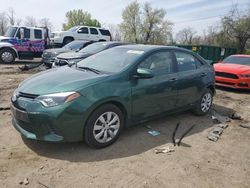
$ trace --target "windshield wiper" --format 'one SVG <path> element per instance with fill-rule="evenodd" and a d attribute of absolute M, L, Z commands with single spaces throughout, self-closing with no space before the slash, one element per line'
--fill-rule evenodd
<path fill-rule="evenodd" d="M 93 68 L 82 66 L 78 67 L 80 66 L 77 66 L 78 69 L 83 69 L 89 71 L 91 71 L 97 74 L 100 74 L 102 72 L 98 70 Z"/>

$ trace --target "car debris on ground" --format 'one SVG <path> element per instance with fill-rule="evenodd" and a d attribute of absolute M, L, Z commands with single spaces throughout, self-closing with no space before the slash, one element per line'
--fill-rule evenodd
<path fill-rule="evenodd" d="M 242 120 L 243 118 L 235 112 L 231 114 L 230 117 L 231 119 L 236 120 Z"/>
<path fill-rule="evenodd" d="M 239 126 L 243 128 L 247 128 L 250 129 L 250 124 L 240 124 Z"/>
<path fill-rule="evenodd" d="M 29 183 L 29 182 L 28 178 L 26 178 L 18 183 L 21 185 L 28 185 Z"/>
<path fill-rule="evenodd" d="M 161 134 L 160 133 L 159 131 L 151 130 L 147 132 L 149 133 L 149 134 L 153 136 L 157 136 Z"/>
<path fill-rule="evenodd" d="M 212 130 L 209 132 L 208 137 L 209 140 L 216 142 L 219 138 L 223 132 L 225 128 L 226 129 L 228 126 L 228 124 L 219 124 L 215 126 L 214 126 Z"/>
<path fill-rule="evenodd" d="M 213 108 L 211 111 L 212 117 L 212 121 L 213 119 L 214 123 L 224 123 L 229 122 L 232 120 L 227 116 L 225 116 L 220 114 Z"/>
<path fill-rule="evenodd" d="M 163 154 L 173 152 L 175 151 L 173 147 L 174 146 L 167 146 L 160 148 L 156 148 L 154 151 L 156 154 L 163 153 Z"/>

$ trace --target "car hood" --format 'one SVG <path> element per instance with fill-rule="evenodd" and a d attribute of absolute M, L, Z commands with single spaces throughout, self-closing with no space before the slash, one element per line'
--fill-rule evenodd
<path fill-rule="evenodd" d="M 76 59 L 85 58 L 93 54 L 78 52 L 66 52 L 68 53 L 63 53 L 58 56 L 57 57 L 57 58 L 62 59 Z"/>
<path fill-rule="evenodd" d="M 224 72 L 236 74 L 250 74 L 250 66 L 246 65 L 233 64 L 221 63 L 216 63 L 218 64 L 214 64 L 215 71 L 222 72 Z"/>
<path fill-rule="evenodd" d="M 2 40 L 6 40 L 10 39 L 10 37 L 0 36 L 0 43 Z"/>
<path fill-rule="evenodd" d="M 60 48 L 57 48 L 53 49 L 48 49 L 43 52 L 43 57 L 48 58 L 54 57 L 58 55 L 59 54 L 64 53 L 72 51 L 71 50 Z"/>
<path fill-rule="evenodd" d="M 76 91 L 93 84 L 104 79 L 104 78 L 108 76 L 109 75 L 103 74 L 97 74 L 90 71 L 80 70 L 66 66 L 62 67 L 48 70 L 34 75 L 22 82 L 19 86 L 18 91 L 20 92 L 37 95 L 41 95 L 53 93 L 72 91 Z"/>
<path fill-rule="evenodd" d="M 48 49 L 43 52 L 47 53 L 61 53 L 70 52 L 71 50 L 63 48 L 56 48 L 52 49 Z"/>

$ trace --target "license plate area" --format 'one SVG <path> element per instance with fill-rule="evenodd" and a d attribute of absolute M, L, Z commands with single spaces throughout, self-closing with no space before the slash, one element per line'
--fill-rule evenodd
<path fill-rule="evenodd" d="M 29 122 L 28 113 L 22 110 L 20 110 L 16 108 L 12 105 L 11 106 L 11 111 L 14 117 L 18 120 L 24 121 L 25 122 Z"/>

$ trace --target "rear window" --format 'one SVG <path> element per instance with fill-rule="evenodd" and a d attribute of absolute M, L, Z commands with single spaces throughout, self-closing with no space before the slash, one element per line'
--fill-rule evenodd
<path fill-rule="evenodd" d="M 98 33 L 97 29 L 93 28 L 90 28 L 90 33 L 96 35 L 98 35 Z"/>
<path fill-rule="evenodd" d="M 100 31 L 102 35 L 109 36 L 111 36 L 110 32 L 108 31 L 110 30 L 99 29 L 99 31 Z"/>
<path fill-rule="evenodd" d="M 230 56 L 226 58 L 223 60 L 223 63 L 235 64 L 246 65 L 250 65 L 250 57 L 244 57 L 234 56 Z"/>
<path fill-rule="evenodd" d="M 42 39 L 42 31 L 40 30 L 35 29 L 34 31 L 34 35 L 35 39 Z"/>

